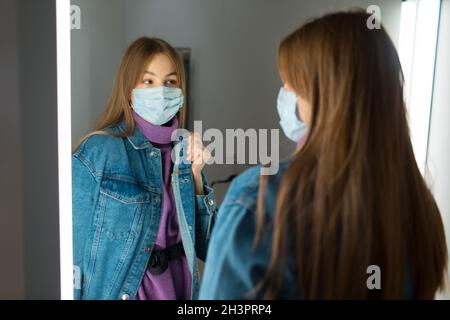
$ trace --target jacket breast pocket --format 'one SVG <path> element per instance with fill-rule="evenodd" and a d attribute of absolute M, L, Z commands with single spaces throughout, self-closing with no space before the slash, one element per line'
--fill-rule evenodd
<path fill-rule="evenodd" d="M 150 210 L 151 196 L 149 192 L 136 184 L 127 181 L 111 179 L 103 179 L 101 183 L 98 207 L 94 220 L 95 226 L 100 229 L 109 239 L 114 240 L 127 239 L 135 236 L 139 234 L 142 228 L 142 220 L 146 210 Z"/>

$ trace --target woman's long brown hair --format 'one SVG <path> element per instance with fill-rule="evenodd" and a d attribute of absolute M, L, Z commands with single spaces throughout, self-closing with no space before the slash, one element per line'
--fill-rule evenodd
<path fill-rule="evenodd" d="M 438 207 L 418 168 L 411 144 L 403 96 L 403 74 L 396 50 L 384 28 L 369 30 L 365 24 L 370 15 L 360 11 L 330 14 L 307 23 L 284 39 L 279 48 L 279 66 L 281 78 L 312 105 L 312 116 L 308 138 L 304 146 L 292 156 L 291 162 L 282 179 L 278 196 L 273 235 L 272 256 L 268 271 L 259 288 L 264 288 L 266 298 L 277 298 L 280 289 L 288 255 L 294 257 L 295 273 L 298 278 L 299 298 L 344 299 L 404 299 L 407 280 L 412 285 L 413 298 L 432 299 L 437 291 L 443 288 L 447 263 L 447 251 L 443 225 Z M 381 290 L 368 290 L 366 283 L 369 276 L 366 269 L 371 265 L 378 265 L 381 271 Z M 260 191 L 258 200 L 257 235 L 263 234 L 264 194 Z"/>
<path fill-rule="evenodd" d="M 186 86 L 184 66 L 178 53 L 172 46 L 162 39 L 155 38 L 141 37 L 132 43 L 126 51 L 123 57 L 114 82 L 112 93 L 107 104 L 106 109 L 92 132 L 82 138 L 72 151 L 76 151 L 82 142 L 93 135 L 100 134 L 111 134 L 116 136 L 125 137 L 131 135 L 134 130 L 135 125 L 130 104 L 131 94 L 137 83 L 141 80 L 146 69 L 151 60 L 158 54 L 165 54 L 172 62 L 176 71 L 179 83 L 185 97 L 186 97 Z M 126 130 L 119 134 L 114 134 L 110 131 L 104 130 L 120 123 L 124 119 L 126 123 Z M 178 113 L 180 127 L 184 127 L 185 121 L 185 106 L 183 106 Z"/>

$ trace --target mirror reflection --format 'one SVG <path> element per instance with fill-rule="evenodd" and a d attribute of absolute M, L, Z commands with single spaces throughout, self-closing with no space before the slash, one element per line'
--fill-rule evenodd
<path fill-rule="evenodd" d="M 447 250 L 441 211 L 422 173 L 422 165 L 416 158 L 419 149 L 411 141 L 405 98 L 412 72 L 404 73 L 400 47 L 402 1 L 296 1 L 72 0 L 72 82 L 74 299 L 122 299 L 126 300 L 268 299 L 403 299 L 432 298 L 444 285 Z"/>

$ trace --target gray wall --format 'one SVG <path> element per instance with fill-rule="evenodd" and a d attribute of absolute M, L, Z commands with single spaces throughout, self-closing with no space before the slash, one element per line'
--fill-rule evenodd
<path fill-rule="evenodd" d="M 2 122 L 0 129 L 0 148 L 9 152 L 0 152 L 0 255 L 2 259 L 0 266 L 0 299 L 22 299 L 25 295 L 25 278 L 23 232 L 23 195 L 21 137 L 20 120 L 21 116 L 19 106 L 19 89 L 18 32 L 18 25 L 16 13 L 17 10 L 15 0 L 1 0 L 0 5 L 0 35 L 1 40 L 0 59 L 0 83 L 2 102 L 0 109 L 0 118 Z"/>
<path fill-rule="evenodd" d="M 364 8 L 374 3 L 381 7 L 382 20 L 395 42 L 397 42 L 400 17 L 400 0 L 318 0 L 314 1 L 288 0 L 221 0 L 141 0 L 125 1 L 123 6 L 116 0 L 108 6 L 103 6 L 104 0 L 79 0 L 73 2 L 81 5 L 83 22 L 82 30 L 73 32 L 73 110 L 73 124 L 74 140 L 84 133 L 104 107 L 111 85 L 111 72 L 116 70 L 119 61 L 118 52 L 138 37 L 143 35 L 162 37 L 176 47 L 188 47 L 192 48 L 191 67 L 191 119 L 203 121 L 203 129 L 216 128 L 223 130 L 227 128 L 279 128 L 276 110 L 276 98 L 280 84 L 276 64 L 276 48 L 281 39 L 300 25 L 308 18 L 321 15 L 328 12 L 357 6 Z M 214 165 L 205 168 L 210 181 L 226 178 L 233 173 L 239 173 L 244 168 L 234 165 Z M 283 158 L 289 155 L 295 146 L 280 133 L 280 153 Z M 219 200 L 223 197 L 227 185 L 216 187 Z M 88 26 L 96 19 L 96 32 Z M 115 31 L 104 30 L 101 24 L 106 25 Z M 117 12 L 121 7 L 124 11 L 124 17 Z M 99 41 L 106 43 L 108 47 L 100 46 Z M 123 40 L 120 25 L 124 26 Z"/>
<path fill-rule="evenodd" d="M 124 47 L 124 27 L 123 14 L 124 0 L 74 0 L 70 3 L 81 7 L 81 30 L 72 29 L 71 36 L 72 47 L 71 51 L 72 99 L 72 118 L 73 126 L 72 139 L 74 144 L 84 135 L 91 131 L 105 107 L 112 88 L 113 82 Z"/>
<path fill-rule="evenodd" d="M 2 121 L 0 139 L 1 158 L 0 173 L 0 298 L 59 299 L 59 246 L 57 164 L 56 55 L 56 16 L 54 0 L 24 0 L 18 1 L 2 0 L 0 6 L 1 64 L 0 83 L 2 101 L 0 111 Z"/>

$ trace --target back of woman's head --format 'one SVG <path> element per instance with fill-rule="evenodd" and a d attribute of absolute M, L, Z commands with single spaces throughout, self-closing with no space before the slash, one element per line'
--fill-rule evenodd
<path fill-rule="evenodd" d="M 279 67 L 282 80 L 311 105 L 311 118 L 308 137 L 302 149 L 295 153 L 282 181 L 278 197 L 272 260 L 266 279 L 267 297 L 275 297 L 280 285 L 279 268 L 284 264 L 288 238 L 290 234 L 301 296 L 307 298 L 401 298 L 406 296 L 406 286 L 411 284 L 413 298 L 431 298 L 443 284 L 447 258 L 444 230 L 438 208 L 418 169 L 411 144 L 403 99 L 403 76 L 397 52 L 384 28 L 370 30 L 366 25 L 369 15 L 361 11 L 330 14 L 307 23 L 284 39 L 279 48 Z M 381 269 L 381 290 L 367 290 L 367 268 L 375 264 Z"/>

